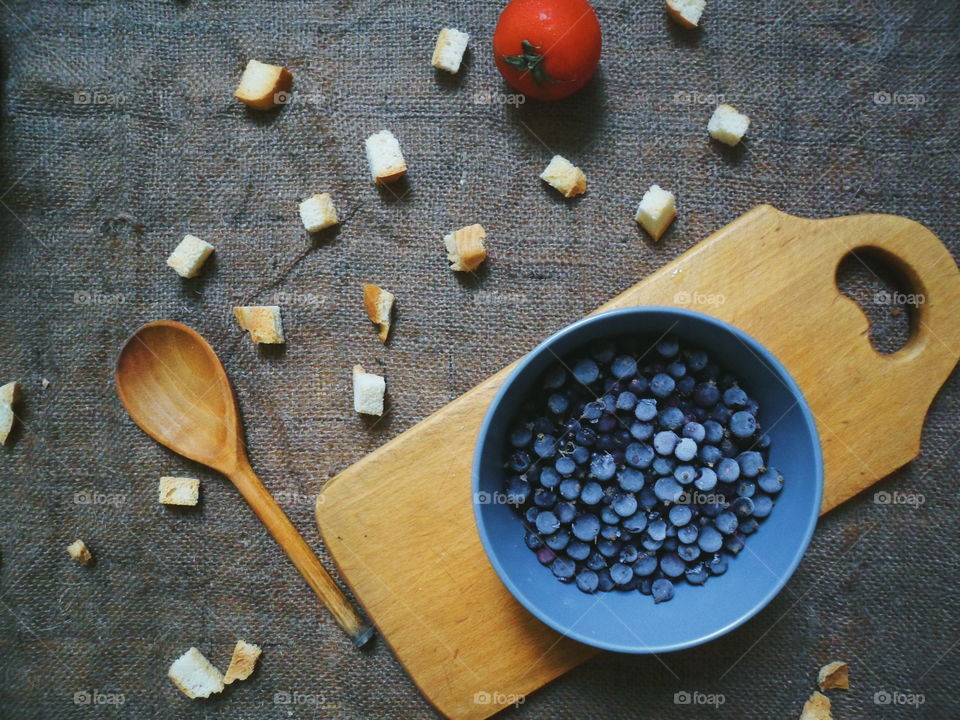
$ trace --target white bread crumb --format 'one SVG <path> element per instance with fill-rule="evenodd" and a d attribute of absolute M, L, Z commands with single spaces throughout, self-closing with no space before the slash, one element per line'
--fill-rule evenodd
<path fill-rule="evenodd" d="M 830 700 L 818 691 L 814 691 L 808 700 L 804 704 L 800 720 L 832 720 Z"/>
<path fill-rule="evenodd" d="M 188 651 L 173 662 L 168 671 L 168 676 L 178 689 L 191 699 L 208 697 L 212 694 L 222 692 L 224 688 L 223 676 L 217 668 L 213 666 L 197 648 L 191 647 Z"/>
<path fill-rule="evenodd" d="M 540 178 L 562 193 L 566 197 L 572 197 L 586 192 L 586 177 L 582 171 L 560 155 L 555 155 L 541 174 Z"/>
<path fill-rule="evenodd" d="M 734 146 L 738 144 L 749 128 L 750 120 L 748 116 L 740 113 L 732 106 L 725 104 L 721 104 L 715 110 L 708 123 L 708 132 L 714 138 L 730 146 Z"/>
<path fill-rule="evenodd" d="M 398 139 L 389 130 L 383 130 L 367 138 L 365 142 L 367 159 L 374 182 L 378 184 L 384 184 L 394 182 L 407 173 L 407 166 L 401 151 Z"/>
<path fill-rule="evenodd" d="M 19 381 L 13 381 L 0 387 L 0 444 L 5 444 L 13 428 L 16 418 L 13 407 L 20 401 L 22 395 Z"/>
<path fill-rule="evenodd" d="M 451 269 L 455 271 L 473 271 L 488 257 L 484 244 L 485 230 L 479 223 L 461 228 L 444 236 L 443 240 L 447 251 L 447 257 L 451 264 Z"/>
<path fill-rule="evenodd" d="M 672 19 L 682 26 L 688 28 L 692 28 L 697 27 L 706 5 L 706 0 L 666 0 L 666 8 L 669 15 Z"/>
<path fill-rule="evenodd" d="M 234 649 L 230 664 L 223 678 L 223 685 L 230 684 L 236 680 L 245 680 L 253 673 L 258 659 L 262 651 L 260 647 L 256 644 L 248 643 L 243 640 L 238 640 Z"/>
<path fill-rule="evenodd" d="M 337 212 L 329 193 L 321 193 L 306 199 L 299 204 L 299 213 L 305 229 L 309 232 L 317 232 L 339 223 Z"/>
<path fill-rule="evenodd" d="M 198 274 L 203 264 L 214 250 L 212 245 L 191 234 L 187 234 L 165 262 L 183 278 L 193 278 Z"/>
<path fill-rule="evenodd" d="M 46 389 L 51 384 L 49 380 L 45 378 L 41 378 L 41 384 L 44 389 Z"/>
<path fill-rule="evenodd" d="M 251 59 L 248 63 L 241 78 L 239 86 L 233 95 L 249 106 L 257 109 L 266 110 L 275 107 L 280 99 L 278 95 L 288 91 L 292 84 L 292 74 L 284 67 L 267 64 Z"/>
<path fill-rule="evenodd" d="M 645 193 L 638 207 L 635 219 L 651 236 L 655 240 L 659 240 L 676 215 L 675 196 L 668 191 L 664 190 L 657 184 L 653 184 Z"/>
<path fill-rule="evenodd" d="M 823 666 L 818 673 L 818 685 L 820 690 L 839 689 L 849 689 L 849 668 L 847 663 L 840 661 L 835 661 Z"/>
<path fill-rule="evenodd" d="M 469 40 L 468 34 L 452 28 L 445 28 L 440 31 L 432 58 L 433 67 L 455 74 L 459 71 L 463 56 Z"/>
<path fill-rule="evenodd" d="M 365 372 L 362 366 L 358 364 L 353 367 L 354 401 L 355 412 L 364 414 L 382 416 L 384 407 L 385 379 L 381 376 Z"/>
<path fill-rule="evenodd" d="M 240 327 L 244 330 L 249 331 L 251 339 L 254 343 L 273 344 L 281 344 L 285 342 L 279 306 L 242 306 L 233 308 L 234 313 Z"/>
<path fill-rule="evenodd" d="M 165 476 L 160 478 L 159 487 L 159 503 L 164 504 L 186 506 L 197 506 L 199 491 L 199 479 Z"/>
<path fill-rule="evenodd" d="M 391 325 L 391 313 L 396 297 L 391 293 L 375 285 L 367 284 L 363 288 L 363 295 L 364 305 L 370 321 L 379 326 L 379 331 L 378 335 L 382 342 L 386 343 Z"/>
<path fill-rule="evenodd" d="M 92 554 L 81 538 L 74 541 L 74 542 L 67 546 L 67 550 L 71 557 L 79 563 L 85 565 L 90 565 L 93 559 Z"/>

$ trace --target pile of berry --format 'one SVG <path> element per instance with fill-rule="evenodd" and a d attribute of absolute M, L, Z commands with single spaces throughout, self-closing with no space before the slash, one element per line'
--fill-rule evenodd
<path fill-rule="evenodd" d="M 639 589 L 659 603 L 673 598 L 675 582 L 683 578 L 694 586 L 726 571 L 728 555 L 738 554 L 761 520 L 769 515 L 784 481 L 778 470 L 767 465 L 770 442 L 757 423 L 758 404 L 701 349 L 682 347 L 676 338 L 666 337 L 652 345 L 634 337 L 607 342 L 548 369 L 526 402 L 510 434 L 506 498 L 526 521 L 525 543 L 562 582 L 573 582 L 584 592 Z"/>

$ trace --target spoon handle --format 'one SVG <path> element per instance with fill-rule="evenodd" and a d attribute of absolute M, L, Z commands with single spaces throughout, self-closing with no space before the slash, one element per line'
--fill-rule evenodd
<path fill-rule="evenodd" d="M 235 471 L 229 474 L 231 480 L 266 527 L 341 627 L 350 637 L 357 648 L 362 646 L 373 636 L 373 628 L 358 613 L 322 565 L 316 555 L 248 464 L 242 462 Z"/>

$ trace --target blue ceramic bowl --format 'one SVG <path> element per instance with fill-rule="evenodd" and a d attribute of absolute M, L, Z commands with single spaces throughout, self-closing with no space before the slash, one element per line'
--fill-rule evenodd
<path fill-rule="evenodd" d="M 632 653 L 658 653 L 692 647 L 723 635 L 752 617 L 773 599 L 797 567 L 814 531 L 820 508 L 823 482 L 822 456 L 814 420 L 799 387 L 772 354 L 751 337 L 727 323 L 699 313 L 666 307 L 636 307 L 594 315 L 567 327 L 546 340 L 519 363 L 494 398 L 480 432 L 473 469 L 474 510 L 480 536 L 491 563 L 506 587 L 527 610 L 560 633 L 586 644 L 613 651 Z M 760 403 L 759 421 L 772 440 L 770 462 L 782 472 L 786 482 L 772 513 L 747 540 L 745 550 L 730 560 L 727 572 L 697 587 L 679 581 L 673 600 L 659 604 L 637 591 L 584 594 L 572 584 L 561 584 L 524 544 L 524 522 L 509 505 L 495 501 L 503 496 L 508 431 L 528 391 L 549 365 L 598 339 L 634 334 L 656 337 L 667 332 L 708 351 L 721 366 L 738 376 L 747 392 Z"/>

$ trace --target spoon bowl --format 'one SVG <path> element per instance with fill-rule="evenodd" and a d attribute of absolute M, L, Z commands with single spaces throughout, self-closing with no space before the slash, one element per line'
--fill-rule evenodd
<path fill-rule="evenodd" d="M 144 325 L 126 342 L 118 357 L 116 375 L 117 390 L 122 403 L 134 422 L 152 438 L 177 453 L 221 472 L 231 480 L 272 535 L 357 647 L 364 645 L 372 636 L 373 630 L 357 612 L 321 564 L 315 554 L 250 467 L 243 440 L 243 433 L 235 398 L 224 368 L 213 349 L 195 330 L 174 321 L 162 320 Z"/>

